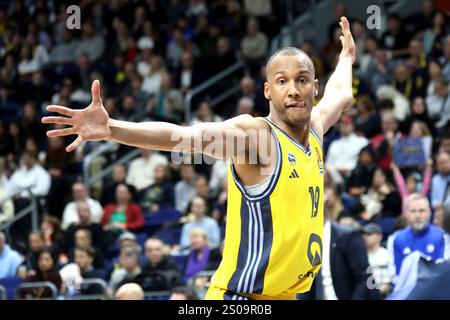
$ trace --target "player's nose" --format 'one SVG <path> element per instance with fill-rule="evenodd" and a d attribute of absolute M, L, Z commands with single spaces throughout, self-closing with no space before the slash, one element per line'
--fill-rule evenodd
<path fill-rule="evenodd" d="M 300 93 L 295 83 L 296 82 L 290 82 L 289 84 L 289 88 L 288 93 L 289 97 L 298 97 Z"/>

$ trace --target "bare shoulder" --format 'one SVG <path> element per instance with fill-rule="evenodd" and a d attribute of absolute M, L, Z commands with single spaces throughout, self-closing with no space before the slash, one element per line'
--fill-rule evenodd
<path fill-rule="evenodd" d="M 320 112 L 319 111 L 316 107 L 313 107 L 311 114 L 311 128 L 316 132 L 320 139 L 323 144 L 323 138 L 324 132 L 323 123 Z"/>
<path fill-rule="evenodd" d="M 250 129 L 269 129 L 268 125 L 261 119 L 259 118 L 254 117 L 248 114 L 243 114 L 227 120 L 224 123 L 233 127 L 246 131 Z"/>

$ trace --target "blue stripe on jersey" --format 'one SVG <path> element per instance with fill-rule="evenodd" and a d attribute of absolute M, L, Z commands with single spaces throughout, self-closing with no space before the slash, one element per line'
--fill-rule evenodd
<path fill-rule="evenodd" d="M 248 194 L 245 190 L 244 186 L 240 180 L 235 170 L 234 166 L 232 162 L 230 163 L 232 175 L 233 175 L 233 179 L 241 193 L 250 201 L 255 201 L 263 199 L 265 197 L 269 196 L 275 187 L 278 181 L 281 172 L 282 160 L 282 156 L 281 145 L 274 131 L 271 128 L 271 132 L 276 142 L 277 148 L 277 163 L 275 167 L 274 172 L 271 178 L 271 180 L 267 189 L 263 191 L 260 195 L 254 196 Z"/>
<path fill-rule="evenodd" d="M 225 291 L 223 295 L 223 299 L 226 300 L 251 300 L 247 297 L 238 295 L 234 293 L 229 291 Z"/>
<path fill-rule="evenodd" d="M 290 136 L 290 135 L 280 128 L 270 120 L 266 117 L 264 118 L 270 123 L 278 130 L 283 134 L 296 146 L 304 153 L 308 156 L 312 155 L 311 154 L 311 149 L 309 143 L 307 149 L 302 145 Z"/>
<path fill-rule="evenodd" d="M 273 227 L 272 222 L 271 207 L 269 198 L 267 198 L 258 203 L 259 210 L 261 211 L 262 217 L 262 221 L 264 232 L 262 242 L 262 248 L 263 246 L 262 255 L 260 261 L 256 268 L 256 278 L 254 282 L 254 292 L 260 294 L 262 293 L 264 285 L 264 277 L 269 261 L 272 246 L 273 238 Z"/>
<path fill-rule="evenodd" d="M 239 247 L 238 258 L 236 269 L 227 286 L 229 291 L 240 293 L 262 293 L 264 285 L 264 276 L 268 265 L 273 238 L 272 218 L 269 198 L 266 198 L 260 202 L 251 202 L 242 197 L 241 204 L 241 242 Z"/>
<path fill-rule="evenodd" d="M 322 150 L 323 146 L 322 148 L 322 143 L 318 135 L 313 128 L 310 128 L 310 130 L 312 134 L 316 139 Z"/>

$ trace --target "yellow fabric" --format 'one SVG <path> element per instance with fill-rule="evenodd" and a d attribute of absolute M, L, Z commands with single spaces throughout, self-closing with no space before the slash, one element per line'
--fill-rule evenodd
<path fill-rule="evenodd" d="M 231 292 L 254 299 L 296 299 L 294 294 L 309 291 L 313 280 L 320 268 L 322 253 L 323 223 L 323 158 L 321 144 L 315 132 L 311 129 L 308 141 L 309 145 L 308 151 L 263 117 L 272 129 L 281 150 L 281 164 L 276 166 L 271 191 L 259 200 L 245 194 L 230 162 L 228 166 L 228 200 L 226 234 L 223 259 L 212 280 L 212 284 L 205 299 L 222 299 L 225 291 Z"/>

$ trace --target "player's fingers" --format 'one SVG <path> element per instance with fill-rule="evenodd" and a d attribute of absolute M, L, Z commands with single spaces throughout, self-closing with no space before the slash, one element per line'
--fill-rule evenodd
<path fill-rule="evenodd" d="M 91 90 L 92 98 L 92 102 L 95 103 L 99 103 L 101 102 L 100 93 L 100 84 L 99 80 L 94 80 L 92 83 Z"/>
<path fill-rule="evenodd" d="M 47 136 L 50 137 L 64 136 L 71 135 L 76 133 L 75 129 L 73 127 L 71 128 L 59 129 L 51 130 L 47 132 Z"/>
<path fill-rule="evenodd" d="M 73 124 L 73 120 L 70 118 L 61 117 L 53 116 L 42 117 L 42 123 L 44 123 L 51 124 L 49 123 L 58 124 L 71 125 Z"/>
<path fill-rule="evenodd" d="M 78 136 L 66 149 L 67 152 L 70 152 L 77 148 L 81 143 L 82 141 L 83 143 L 83 139 L 79 134 Z"/>
<path fill-rule="evenodd" d="M 74 115 L 74 111 L 66 107 L 55 105 L 50 105 L 46 107 L 47 111 L 61 113 L 59 114 L 65 115 L 71 117 Z"/>

